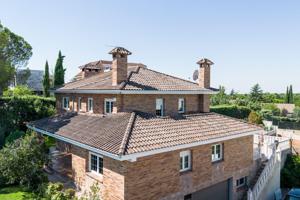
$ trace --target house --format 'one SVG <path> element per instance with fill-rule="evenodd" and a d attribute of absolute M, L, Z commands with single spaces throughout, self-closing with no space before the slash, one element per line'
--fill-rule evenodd
<path fill-rule="evenodd" d="M 28 69 L 24 70 L 20 70 L 17 72 L 16 81 L 18 85 L 26 85 L 37 95 L 42 95 L 43 93 L 43 81 L 44 71 L 42 70 L 29 70 L 29 76 L 24 79 L 24 75 L 25 77 L 27 72 L 28 74 Z"/>
<path fill-rule="evenodd" d="M 112 200 L 159 200 L 239 199 L 245 194 L 247 184 L 251 179 L 255 170 L 255 163 L 253 149 L 253 134 L 262 132 L 261 128 L 236 119 L 210 112 L 210 95 L 216 92 L 210 85 L 210 69 L 214 62 L 207 59 L 202 59 L 198 62 L 199 68 L 199 82 L 193 82 L 172 76 L 152 70 L 142 64 L 128 64 L 127 58 L 132 53 L 120 46 L 108 52 L 112 55 L 112 61 L 106 61 L 107 70 L 94 69 L 94 74 L 73 81 L 56 90 L 57 107 L 58 115 L 29 123 L 28 127 L 41 134 L 50 136 L 57 139 L 57 146 L 60 151 L 68 152 L 70 156 L 67 170 L 79 189 L 84 190 L 95 182 L 100 184 L 102 198 Z M 81 75 L 86 68 L 90 72 L 88 67 L 81 67 Z M 98 66 L 103 62 L 99 61 Z"/>

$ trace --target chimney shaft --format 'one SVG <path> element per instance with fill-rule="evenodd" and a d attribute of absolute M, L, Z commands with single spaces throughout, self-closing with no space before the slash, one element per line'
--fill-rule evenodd
<path fill-rule="evenodd" d="M 204 58 L 199 61 L 196 63 L 200 65 L 198 80 L 198 83 L 200 87 L 209 89 L 210 87 L 210 66 L 214 64 L 213 62 L 208 59 Z"/>
<path fill-rule="evenodd" d="M 115 48 L 109 52 L 110 55 L 111 53 L 113 58 L 112 65 L 112 85 L 116 86 L 123 82 L 127 80 L 127 56 L 132 54 L 131 53 L 131 52 L 121 47 L 117 47 Z"/>

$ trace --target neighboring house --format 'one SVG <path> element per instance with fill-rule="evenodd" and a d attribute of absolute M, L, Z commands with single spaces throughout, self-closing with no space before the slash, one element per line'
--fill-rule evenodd
<path fill-rule="evenodd" d="M 293 112 L 294 114 L 295 104 L 281 103 L 283 104 L 275 104 L 278 109 L 280 109 L 280 112 L 284 114 L 285 115 L 292 116 Z"/>
<path fill-rule="evenodd" d="M 22 76 L 26 71 L 27 70 L 19 70 L 17 73 L 17 84 L 27 85 L 34 93 L 38 95 L 42 95 L 43 93 L 43 81 L 44 71 L 42 70 L 30 70 L 30 75 L 27 80 L 26 79 L 24 84 L 23 81 L 25 81 L 21 78 Z"/>
<path fill-rule="evenodd" d="M 101 189 L 101 194 L 105 200 L 160 200 L 237 199 L 241 198 L 247 190 L 246 186 L 255 172 L 255 164 L 253 146 L 253 135 L 263 131 L 260 127 L 232 118 L 210 112 L 210 94 L 214 94 L 216 90 L 210 87 L 210 69 L 213 64 L 209 59 L 202 59 L 198 62 L 199 66 L 199 79 L 197 83 L 175 77 L 149 69 L 143 64 L 128 64 L 126 57 L 132 53 L 122 47 L 118 47 L 109 52 L 112 56 L 112 61 L 105 61 L 108 70 L 99 70 L 93 75 L 86 77 L 82 77 L 76 81 L 68 83 L 56 90 L 57 107 L 58 115 L 29 123 L 28 127 L 37 132 L 57 139 L 57 145 L 60 151 L 68 152 L 71 156 L 65 171 L 69 171 L 78 188 L 84 190 L 94 182 L 99 182 Z"/>

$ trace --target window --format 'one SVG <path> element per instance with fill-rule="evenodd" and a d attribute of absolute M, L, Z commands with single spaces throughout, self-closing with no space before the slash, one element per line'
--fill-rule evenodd
<path fill-rule="evenodd" d="M 69 110 L 69 97 L 63 97 L 63 109 Z"/>
<path fill-rule="evenodd" d="M 78 100 L 78 111 L 82 111 L 81 101 L 81 97 L 79 97 Z"/>
<path fill-rule="evenodd" d="M 88 110 L 89 112 L 93 112 L 93 98 L 88 98 Z"/>
<path fill-rule="evenodd" d="M 220 144 L 215 144 L 217 145 L 213 145 L 212 148 L 212 160 L 213 162 L 216 161 L 222 160 L 222 145 Z"/>
<path fill-rule="evenodd" d="M 114 101 L 115 103 L 116 99 L 114 98 L 110 99 L 105 99 L 105 106 L 104 104 L 105 110 L 105 114 L 109 114 L 113 112 Z"/>
<path fill-rule="evenodd" d="M 189 151 L 182 151 L 184 152 L 180 152 L 180 172 L 186 171 L 191 169 L 191 152 Z"/>
<path fill-rule="evenodd" d="M 184 98 L 179 98 L 178 101 L 178 113 L 184 113 L 185 111 L 185 102 Z"/>
<path fill-rule="evenodd" d="M 247 177 L 243 177 L 241 178 L 236 180 L 236 184 L 237 188 L 241 187 L 245 185 L 246 185 L 247 181 Z"/>
<path fill-rule="evenodd" d="M 184 200 L 192 200 L 192 194 L 189 194 L 184 196 Z"/>
<path fill-rule="evenodd" d="M 159 116 L 163 116 L 164 114 L 164 103 L 162 98 L 158 98 L 157 100 L 156 98 L 156 115 Z"/>
<path fill-rule="evenodd" d="M 93 172 L 100 174 L 103 174 L 103 158 L 102 156 L 91 153 L 90 154 L 90 160 L 89 164 L 90 168 L 90 171 Z"/>

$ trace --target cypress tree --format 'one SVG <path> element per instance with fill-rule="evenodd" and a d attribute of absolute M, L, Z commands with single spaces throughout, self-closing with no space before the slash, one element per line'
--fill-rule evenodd
<path fill-rule="evenodd" d="M 289 94 L 289 103 L 291 103 L 291 105 L 294 101 L 293 92 L 292 85 L 290 85 Z"/>
<path fill-rule="evenodd" d="M 290 96 L 289 91 L 289 87 L 287 87 L 285 98 L 285 103 L 289 103 L 290 100 L 289 99 Z"/>
<path fill-rule="evenodd" d="M 49 97 L 50 95 L 49 91 L 50 87 L 50 83 L 49 72 L 49 68 L 48 61 L 46 61 L 45 68 L 45 70 L 43 80 L 43 93 L 45 97 Z"/>
<path fill-rule="evenodd" d="M 65 83 L 64 81 L 65 69 L 63 67 L 63 61 L 65 56 L 62 56 L 61 51 L 59 51 L 58 57 L 56 63 L 54 73 L 54 87 L 58 87 L 63 85 Z"/>

